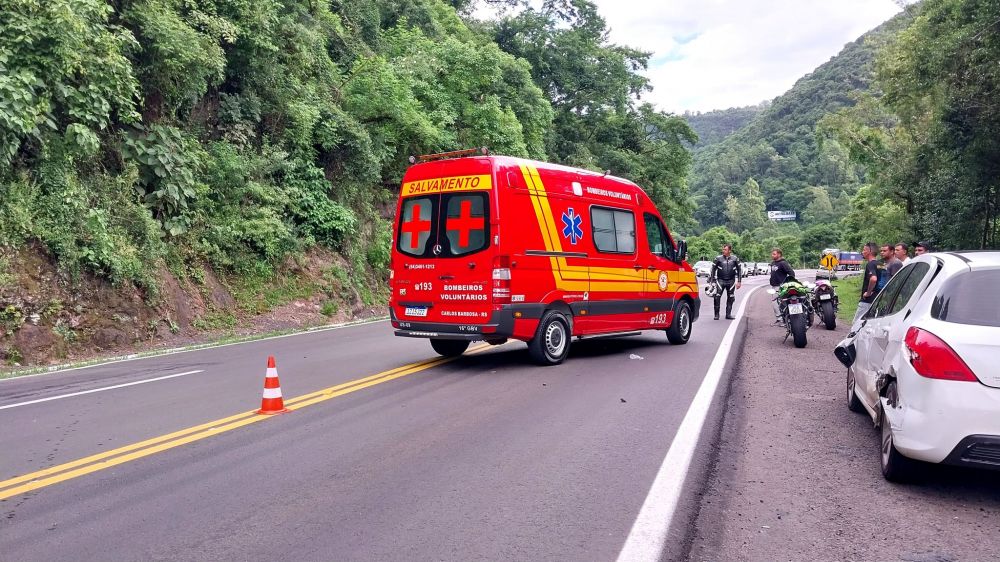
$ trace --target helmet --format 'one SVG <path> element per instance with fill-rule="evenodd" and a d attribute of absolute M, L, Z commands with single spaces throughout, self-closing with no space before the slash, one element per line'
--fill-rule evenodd
<path fill-rule="evenodd" d="M 713 298 L 722 294 L 722 287 L 717 280 L 709 282 L 704 288 L 706 296 Z"/>

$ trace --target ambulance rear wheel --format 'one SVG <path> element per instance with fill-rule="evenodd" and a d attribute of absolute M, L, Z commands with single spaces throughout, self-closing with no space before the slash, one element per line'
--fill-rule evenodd
<path fill-rule="evenodd" d="M 534 337 L 528 343 L 529 352 L 533 360 L 540 365 L 556 365 L 563 362 L 568 354 L 570 346 L 570 337 L 569 324 L 566 318 L 561 312 L 553 310 L 545 313 L 540 321 Z"/>
<path fill-rule="evenodd" d="M 692 329 L 692 318 L 690 305 L 686 302 L 682 301 L 678 306 L 674 314 L 672 322 L 666 332 L 669 343 L 678 345 L 687 343 L 690 337 Z"/>
<path fill-rule="evenodd" d="M 461 355 L 466 351 L 470 344 L 470 341 L 439 339 L 431 339 L 431 345 L 435 352 L 446 357 L 456 357 Z"/>

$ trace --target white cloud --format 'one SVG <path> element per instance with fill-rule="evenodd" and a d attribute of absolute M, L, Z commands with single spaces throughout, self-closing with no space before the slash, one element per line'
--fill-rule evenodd
<path fill-rule="evenodd" d="M 845 45 L 900 11 L 899 5 L 890 0 L 595 0 L 611 31 L 610 37 L 613 42 L 653 52 L 647 74 L 654 89 L 643 97 L 661 109 L 674 112 L 701 111 L 748 105 L 771 99 L 787 91 L 796 80 L 837 54 Z"/>

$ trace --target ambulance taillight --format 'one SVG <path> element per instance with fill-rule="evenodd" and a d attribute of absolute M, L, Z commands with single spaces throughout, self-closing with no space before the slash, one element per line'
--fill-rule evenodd
<path fill-rule="evenodd" d="M 510 259 L 508 256 L 496 256 L 493 260 L 493 266 L 492 275 L 493 285 L 492 294 L 494 304 L 505 304 L 510 303 L 511 294 L 510 285 L 511 278 Z"/>

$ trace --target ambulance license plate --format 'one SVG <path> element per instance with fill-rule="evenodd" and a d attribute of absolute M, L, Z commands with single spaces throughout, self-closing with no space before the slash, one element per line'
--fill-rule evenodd
<path fill-rule="evenodd" d="M 792 303 L 788 305 L 788 310 L 789 314 L 803 314 L 803 307 L 801 303 Z"/>
<path fill-rule="evenodd" d="M 828 294 L 823 294 L 819 296 L 820 301 L 821 300 L 830 300 L 832 297 L 832 295 Z"/>
<path fill-rule="evenodd" d="M 426 317 L 428 311 L 427 307 L 405 307 L 404 315 L 408 316 L 421 317 Z"/>

